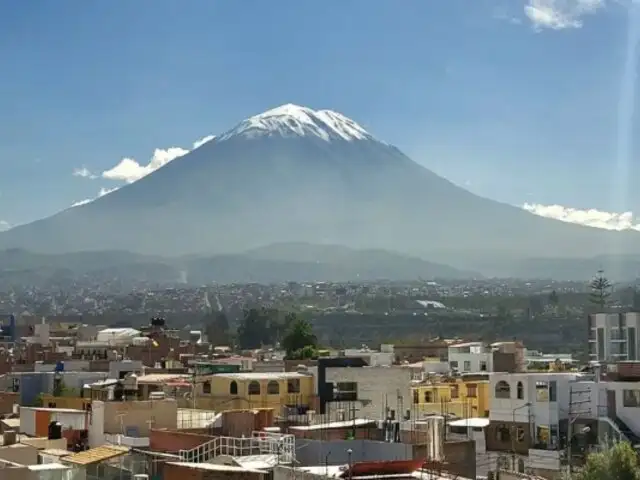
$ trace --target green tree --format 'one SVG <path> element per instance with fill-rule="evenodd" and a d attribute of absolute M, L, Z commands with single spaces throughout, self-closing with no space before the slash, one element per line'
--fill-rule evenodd
<path fill-rule="evenodd" d="M 256 308 L 252 308 L 244 311 L 243 318 L 238 328 L 237 337 L 237 342 L 239 347 L 245 349 L 254 349 L 259 348 L 264 345 L 274 344 L 278 337 L 280 329 L 282 324 L 279 320 L 279 313 L 276 309 Z"/>
<path fill-rule="evenodd" d="M 225 313 L 221 311 L 217 312 L 211 312 L 207 314 L 203 320 L 206 335 L 209 342 L 214 345 L 228 345 L 230 342 L 230 327 L 228 319 Z"/>
<path fill-rule="evenodd" d="M 299 358 L 304 354 L 308 355 L 315 350 L 317 343 L 316 337 L 313 333 L 311 324 L 305 319 L 296 317 L 295 314 L 290 314 L 294 316 L 289 317 L 287 332 L 282 341 L 282 345 L 286 351 L 289 358 Z"/>
<path fill-rule="evenodd" d="M 613 445 L 609 448 L 601 452 L 590 454 L 587 458 L 585 466 L 579 471 L 570 476 L 572 480 L 640 480 L 640 465 L 638 462 L 638 457 L 632 446 L 627 442 L 620 442 Z"/>
<path fill-rule="evenodd" d="M 590 303 L 602 310 L 607 306 L 611 294 L 612 284 L 604 275 L 603 270 L 599 270 L 591 282 L 590 285 L 591 292 L 589 298 Z"/>
<path fill-rule="evenodd" d="M 554 290 L 550 293 L 549 298 L 549 303 L 553 306 L 557 306 L 559 303 L 559 297 L 556 291 Z"/>

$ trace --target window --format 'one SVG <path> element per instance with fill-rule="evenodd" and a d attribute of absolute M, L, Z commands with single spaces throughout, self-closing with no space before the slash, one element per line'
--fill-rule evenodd
<path fill-rule="evenodd" d="M 209 381 L 205 381 L 203 384 L 203 394 L 211 394 L 211 384 Z"/>
<path fill-rule="evenodd" d="M 519 457 L 518 462 L 518 472 L 520 473 L 524 473 L 525 471 L 525 463 L 523 459 Z"/>
<path fill-rule="evenodd" d="M 463 367 L 463 371 L 466 372 L 472 371 L 471 370 L 471 362 L 469 361 L 464 361 Z"/>
<path fill-rule="evenodd" d="M 358 390 L 356 382 L 338 382 L 334 384 L 334 401 L 358 401 L 357 389 Z"/>
<path fill-rule="evenodd" d="M 425 391 L 424 394 L 424 403 L 433 403 L 434 399 L 433 398 L 433 392 L 431 391 Z"/>
<path fill-rule="evenodd" d="M 296 393 L 300 393 L 300 380 L 296 378 L 294 379 L 289 379 L 287 383 L 287 391 L 289 394 Z"/>
<path fill-rule="evenodd" d="M 230 395 L 237 395 L 238 393 L 238 386 L 236 381 L 233 381 L 230 383 L 229 390 Z"/>
<path fill-rule="evenodd" d="M 417 390 L 413 390 L 413 403 L 415 404 L 419 404 L 419 391 Z"/>
<path fill-rule="evenodd" d="M 627 407 L 640 408 L 640 390 L 632 390 L 623 390 L 623 406 Z"/>
<path fill-rule="evenodd" d="M 518 381 L 517 386 L 517 399 L 524 399 L 524 387 L 522 382 L 520 381 Z"/>
<path fill-rule="evenodd" d="M 467 384 L 467 397 L 472 398 L 476 398 L 477 396 L 477 384 L 473 384 L 469 383 L 471 384 Z"/>
<path fill-rule="evenodd" d="M 258 381 L 251 381 L 248 386 L 248 395 L 260 395 L 261 391 L 260 384 Z"/>
<path fill-rule="evenodd" d="M 545 446 L 549 444 L 550 438 L 550 432 L 548 426 L 536 426 L 536 445 Z"/>
<path fill-rule="evenodd" d="M 517 427 L 516 434 L 516 438 L 519 443 L 523 443 L 525 440 L 525 431 L 523 427 Z"/>
<path fill-rule="evenodd" d="M 503 424 L 500 424 L 496 429 L 496 440 L 500 442 L 509 442 L 511 438 L 510 432 L 508 426 Z"/>
<path fill-rule="evenodd" d="M 457 369 L 458 369 L 459 366 L 458 361 L 451 361 L 450 363 L 450 367 L 452 370 Z"/>
<path fill-rule="evenodd" d="M 487 362 L 485 361 L 480 361 L 480 371 L 487 371 Z"/>
<path fill-rule="evenodd" d="M 549 387 L 548 383 L 543 381 L 538 381 L 540 382 L 536 382 L 536 402 L 549 402 Z"/>
<path fill-rule="evenodd" d="M 627 333 L 628 349 L 628 360 L 637 360 L 636 327 L 628 327 Z"/>
<path fill-rule="evenodd" d="M 598 359 L 601 360 L 605 360 L 605 337 L 604 328 L 598 328 L 597 331 L 597 345 L 598 345 L 597 349 Z"/>
<path fill-rule="evenodd" d="M 459 398 L 459 389 L 458 385 L 455 385 L 451 387 L 451 397 L 452 399 L 456 399 Z"/>
<path fill-rule="evenodd" d="M 497 383 L 495 387 L 495 398 L 501 398 L 506 399 L 510 398 L 510 388 L 509 384 L 505 381 L 502 380 L 498 382 Z"/>
<path fill-rule="evenodd" d="M 557 400 L 557 382 L 554 380 L 549 382 L 549 401 L 552 402 L 556 402 Z"/>
<path fill-rule="evenodd" d="M 267 387 L 267 394 L 270 395 L 279 395 L 279 385 L 277 381 L 273 380 L 272 380 L 268 382 Z"/>

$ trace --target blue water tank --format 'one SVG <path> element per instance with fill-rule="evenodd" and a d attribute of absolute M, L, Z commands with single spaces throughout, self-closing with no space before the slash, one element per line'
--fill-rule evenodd
<path fill-rule="evenodd" d="M 64 371 L 64 362 L 62 361 L 57 361 L 55 367 L 55 372 L 60 372 Z"/>

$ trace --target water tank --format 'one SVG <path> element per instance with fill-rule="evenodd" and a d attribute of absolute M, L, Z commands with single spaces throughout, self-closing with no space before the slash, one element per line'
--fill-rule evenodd
<path fill-rule="evenodd" d="M 426 426 L 427 436 L 426 440 L 427 444 L 427 456 L 426 460 L 430 461 L 439 462 L 443 460 L 443 452 L 444 430 L 445 426 L 444 417 L 440 416 L 432 416 L 426 418 Z"/>
<path fill-rule="evenodd" d="M 62 437 L 62 425 L 58 422 L 54 422 L 49 423 L 48 432 L 48 439 L 51 440 L 61 439 Z"/>

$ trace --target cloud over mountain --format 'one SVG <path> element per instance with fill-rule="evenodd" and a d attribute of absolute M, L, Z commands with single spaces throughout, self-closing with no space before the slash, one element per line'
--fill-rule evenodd
<path fill-rule="evenodd" d="M 631 211 L 619 213 L 602 211 L 597 209 L 579 209 L 558 205 L 546 205 L 526 203 L 522 206 L 526 210 L 540 216 L 570 223 L 603 229 L 620 231 L 625 230 L 640 230 L 640 224 Z"/>

